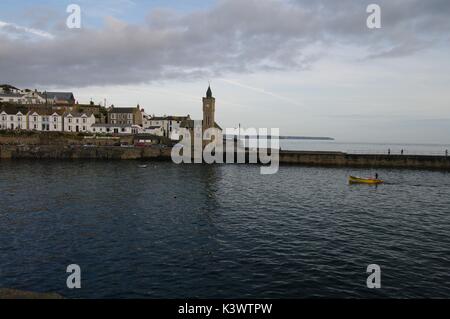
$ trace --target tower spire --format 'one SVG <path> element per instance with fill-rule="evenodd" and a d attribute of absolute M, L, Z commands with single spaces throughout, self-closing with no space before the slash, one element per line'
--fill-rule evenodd
<path fill-rule="evenodd" d="M 206 95 L 207 98 L 212 98 L 212 92 L 210 84 L 209 83 L 208 89 Z"/>

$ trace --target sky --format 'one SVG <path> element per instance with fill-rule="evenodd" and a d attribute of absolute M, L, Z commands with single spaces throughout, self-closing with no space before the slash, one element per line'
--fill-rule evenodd
<path fill-rule="evenodd" d="M 148 0 L 41 0 L 2 0 L 0 6 L 0 82 L 23 88 L 72 91 L 80 102 L 104 102 L 118 106 L 141 106 L 151 115 L 190 115 L 195 119 L 202 119 L 202 99 L 210 82 L 216 101 L 216 120 L 223 127 L 231 127 L 279 128 L 282 135 L 327 136 L 343 142 L 450 143 L 450 0 L 315 0 Z M 67 6 L 73 3 L 81 7 L 81 29 L 69 29 L 66 24 Z M 381 29 L 368 29 L 366 23 L 369 14 L 365 10 L 373 2 L 381 7 Z"/>

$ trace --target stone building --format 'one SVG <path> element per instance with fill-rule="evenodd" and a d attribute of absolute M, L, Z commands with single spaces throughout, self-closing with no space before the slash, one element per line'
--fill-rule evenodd
<path fill-rule="evenodd" d="M 203 137 L 203 144 L 204 146 L 214 141 L 222 142 L 222 128 L 216 123 L 215 118 L 215 103 L 216 101 L 212 94 L 211 88 L 209 85 L 206 95 L 203 99 L 203 121 L 196 121 L 189 119 L 183 121 L 180 125 L 181 128 L 189 129 L 192 141 Z M 207 133 L 205 137 L 205 132 L 209 130 L 213 134 L 211 135 Z"/>
<path fill-rule="evenodd" d="M 122 107 L 118 108 L 111 106 L 108 110 L 108 115 L 107 120 L 108 124 L 121 125 L 142 125 L 143 119 L 142 111 L 139 105 L 136 107 Z"/>

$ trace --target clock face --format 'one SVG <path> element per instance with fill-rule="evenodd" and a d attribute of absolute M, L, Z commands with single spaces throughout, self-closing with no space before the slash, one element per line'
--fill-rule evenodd
<path fill-rule="evenodd" d="M 206 105 L 206 106 L 208 109 L 210 105 L 209 104 L 208 102 Z"/>

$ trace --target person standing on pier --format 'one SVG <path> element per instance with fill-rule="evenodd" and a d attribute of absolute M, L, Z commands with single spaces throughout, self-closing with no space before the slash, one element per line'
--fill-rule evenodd
<path fill-rule="evenodd" d="M 388 155 L 392 154 L 391 153 L 391 150 L 389 148 L 388 150 Z"/>
<path fill-rule="evenodd" d="M 401 155 L 404 155 L 404 150 L 402 148 L 401 153 Z"/>
<path fill-rule="evenodd" d="M 445 156 L 448 157 L 448 150 L 445 151 Z"/>

